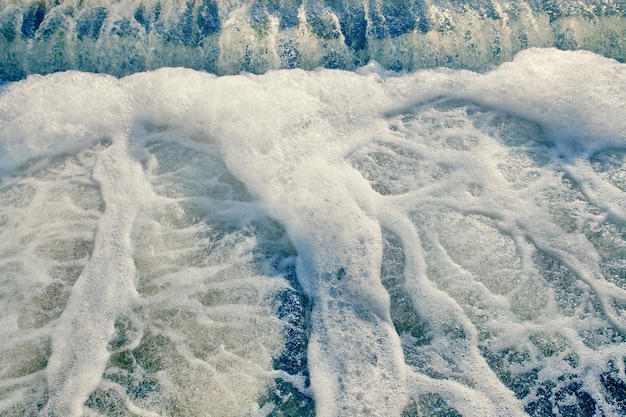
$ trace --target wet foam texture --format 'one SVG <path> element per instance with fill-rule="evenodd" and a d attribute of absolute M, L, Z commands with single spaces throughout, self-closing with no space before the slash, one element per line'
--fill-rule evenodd
<path fill-rule="evenodd" d="M 166 68 L 123 78 L 69 71 L 8 84 L 0 91 L 0 301 L 4 312 L 0 324 L 0 414 L 55 416 L 423 416 L 618 416 L 626 413 L 626 118 L 626 66 L 590 52 L 529 49 L 487 73 L 438 69 L 393 74 L 374 61 L 354 72 L 323 69 L 270 71 L 263 75 L 217 76 L 188 69 Z"/>

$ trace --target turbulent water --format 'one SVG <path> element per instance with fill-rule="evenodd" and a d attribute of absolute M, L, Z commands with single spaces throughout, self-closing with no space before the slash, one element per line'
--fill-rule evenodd
<path fill-rule="evenodd" d="M 375 0 L 3 0 L 0 4 L 0 49 L 4 56 L 0 63 L 0 78 L 15 80 L 31 73 L 47 73 L 71 69 L 112 74 L 118 76 L 164 67 L 182 66 L 220 74 L 237 74 L 242 71 L 261 73 L 269 69 L 294 68 L 312 69 L 319 67 L 354 70 L 374 59 L 386 68 L 393 70 L 413 70 L 438 66 L 483 70 L 501 62 L 510 61 L 518 51 L 531 47 L 555 47 L 566 50 L 585 49 L 626 62 L 626 3 L 621 0 Z"/>
<path fill-rule="evenodd" d="M 623 2 L 274 1 L 44 1 L 6 0 L 0 6 L 0 101 L 0 413 L 1 417 L 164 416 L 447 416 L 626 416 L 626 63 L 626 22 Z"/>

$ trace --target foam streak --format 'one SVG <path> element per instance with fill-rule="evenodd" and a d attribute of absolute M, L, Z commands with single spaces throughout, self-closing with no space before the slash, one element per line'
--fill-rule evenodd
<path fill-rule="evenodd" d="M 92 175 L 100 184 L 106 206 L 105 212 L 98 224 L 92 256 L 72 290 L 70 300 L 53 331 L 52 344 L 53 351 L 46 372 L 50 399 L 40 415 L 49 416 L 79 416 L 82 412 L 82 406 L 88 396 L 97 386 L 110 355 L 107 345 L 114 332 L 114 321 L 121 310 L 128 307 L 136 295 L 134 284 L 135 272 L 130 235 L 135 216 L 140 207 L 140 196 L 143 190 L 142 173 L 139 164 L 129 157 L 125 139 L 117 139 L 108 149 L 103 151 Z"/>

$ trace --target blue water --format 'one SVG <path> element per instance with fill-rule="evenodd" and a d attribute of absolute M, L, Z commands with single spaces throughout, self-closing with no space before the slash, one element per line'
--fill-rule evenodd
<path fill-rule="evenodd" d="M 214 0 L 162 1 L 92 1 L 4 1 L 0 8 L 0 49 L 4 58 L 0 61 L 0 79 L 16 80 L 32 73 L 42 74 L 73 69 L 121 76 L 162 67 L 182 66 L 220 74 L 236 74 L 242 71 L 261 73 L 271 69 L 288 68 L 313 69 L 317 67 L 353 70 L 374 59 L 388 69 L 411 71 L 439 66 L 483 70 L 511 59 L 518 51 L 531 47 L 554 47 L 565 50 L 586 49 L 623 62 L 626 58 L 624 39 L 626 6 L 620 1 L 437 1 L 407 0 L 397 1 L 363 0 L 218 1 Z"/>
<path fill-rule="evenodd" d="M 492 2 L 300 0 L 160 0 L 11 0 L 0 3 L 0 254 L 0 417 L 143 416 L 407 416 L 626 416 L 626 10 L 623 2 Z"/>

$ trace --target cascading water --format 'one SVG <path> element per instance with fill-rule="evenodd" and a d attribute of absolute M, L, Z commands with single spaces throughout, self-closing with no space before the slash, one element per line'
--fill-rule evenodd
<path fill-rule="evenodd" d="M 121 76 L 168 66 L 182 66 L 220 74 L 236 74 L 242 71 L 261 73 L 273 69 L 326 67 L 352 70 L 374 59 L 388 69 L 409 71 L 439 66 L 483 70 L 511 59 L 517 52 L 530 47 L 556 47 L 560 49 L 586 49 L 622 61 L 626 60 L 626 7 L 623 2 L 599 0 L 575 1 L 443 1 L 408 0 L 394 1 L 372 0 L 123 0 L 6 0 L 0 7 L 0 49 L 5 54 L 0 63 L 0 78 L 15 80 L 31 73 L 42 74 L 73 69 Z"/>
<path fill-rule="evenodd" d="M 623 2 L 525 2 L 198 0 L 44 1 L 8 0 L 0 8 L 0 109 L 0 416 L 26 416 L 623 416 L 626 412 L 626 68 L 626 22 Z"/>

